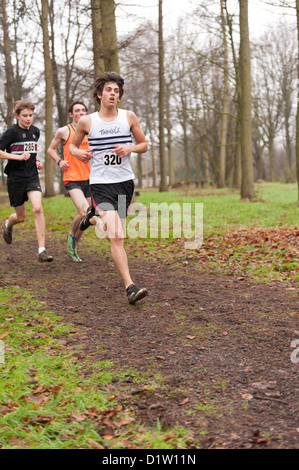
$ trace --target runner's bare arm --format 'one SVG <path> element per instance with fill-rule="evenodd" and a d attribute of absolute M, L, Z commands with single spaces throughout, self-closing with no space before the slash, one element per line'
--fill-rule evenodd
<path fill-rule="evenodd" d="M 30 153 L 24 153 L 20 155 L 12 154 L 8 153 L 4 151 L 0 150 L 0 159 L 4 159 L 21 161 L 25 160 L 25 161 L 29 159 L 31 155 Z"/>
<path fill-rule="evenodd" d="M 70 166 L 68 161 L 60 159 L 60 158 L 56 151 L 57 147 L 62 143 L 63 145 L 67 140 L 69 131 L 68 126 L 63 126 L 65 127 L 60 128 L 56 131 L 55 135 L 51 142 L 49 147 L 47 150 L 47 152 L 59 166 L 63 172 L 64 171 Z"/>
<path fill-rule="evenodd" d="M 81 117 L 78 122 L 77 126 L 69 147 L 69 152 L 81 161 L 87 164 L 92 157 L 91 149 L 79 149 L 80 146 L 86 134 L 88 134 L 90 130 L 91 124 L 91 118 L 87 115 Z"/>
<path fill-rule="evenodd" d="M 137 153 L 143 153 L 147 151 L 148 147 L 146 139 L 144 134 L 141 129 L 140 124 L 136 115 L 136 114 L 131 111 L 127 111 L 127 116 L 131 131 L 137 144 L 127 145 L 123 145 L 115 146 L 115 151 L 117 155 L 121 158 L 127 155 L 132 152 Z"/>

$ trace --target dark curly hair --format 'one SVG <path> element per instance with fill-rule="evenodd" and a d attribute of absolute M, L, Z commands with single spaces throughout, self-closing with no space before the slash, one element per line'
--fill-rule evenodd
<path fill-rule="evenodd" d="M 70 113 L 73 113 L 73 109 L 76 104 L 79 104 L 84 106 L 87 113 L 87 110 L 88 112 L 86 105 L 81 101 L 76 101 L 72 103 L 71 103 L 68 109 L 69 114 Z"/>
<path fill-rule="evenodd" d="M 106 83 L 113 82 L 117 84 L 119 88 L 119 94 L 120 100 L 122 96 L 124 91 L 124 80 L 120 75 L 115 72 L 111 71 L 113 72 L 106 72 L 101 75 L 96 79 L 93 90 L 93 96 L 100 105 L 101 101 L 98 97 L 97 95 L 102 93 Z"/>

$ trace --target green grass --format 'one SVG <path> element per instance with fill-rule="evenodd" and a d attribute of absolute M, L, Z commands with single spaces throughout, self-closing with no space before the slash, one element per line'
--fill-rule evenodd
<path fill-rule="evenodd" d="M 113 437 L 105 435 L 105 417 L 110 409 L 112 424 L 128 420 L 133 416 L 125 409 L 121 409 L 115 400 L 111 402 L 109 389 L 115 373 L 119 378 L 129 371 L 115 371 L 113 364 L 103 361 L 88 369 L 76 360 L 75 356 L 65 348 L 64 340 L 65 336 L 75 335 L 73 326 L 62 324 L 61 318 L 45 311 L 29 292 L 14 288 L 0 290 L 0 340 L 5 344 L 5 361 L 0 367 L 0 448 L 123 448 L 127 446 L 142 448 L 184 448 L 189 438 L 187 430 L 178 427 L 164 432 L 159 424 L 154 428 L 143 427 L 134 421 L 124 426 L 115 426 L 115 433 Z M 265 184 L 256 185 L 257 200 L 250 202 L 241 200 L 238 192 L 230 190 L 186 190 L 162 192 L 141 189 L 137 201 L 149 208 L 151 203 L 203 203 L 204 244 L 197 250 L 184 250 L 184 233 L 181 238 L 147 238 L 127 239 L 128 255 L 140 258 L 165 259 L 187 272 L 189 262 L 199 269 L 210 269 L 214 272 L 252 276 L 258 280 L 268 281 L 275 278 L 293 282 L 299 280 L 298 244 L 299 213 L 296 184 Z M 43 204 L 47 226 L 47 238 L 50 244 L 65 238 L 75 212 L 70 198 L 57 196 L 49 199 L 43 198 Z M 109 243 L 96 237 L 93 230 L 87 230 L 82 241 L 91 253 L 109 249 Z M 31 206 L 26 204 L 26 222 L 16 227 L 16 237 L 33 237 L 34 227 Z M 0 205 L 0 218 L 2 222 L 13 211 L 6 202 Z M 132 371 L 136 382 L 147 383 L 146 377 Z"/>
<path fill-rule="evenodd" d="M 21 289 L 0 289 L 1 300 L 0 305 L 1 344 L 5 349 L 0 365 L 0 448 L 10 449 L 15 448 L 47 449 L 104 448 L 116 449 L 125 447 L 142 448 L 146 445 L 149 448 L 185 448 L 188 431 L 180 427 L 167 431 L 162 431 L 160 426 L 143 428 L 135 422 L 134 414 L 129 412 L 113 398 L 109 387 L 116 372 L 119 380 L 130 374 L 136 383 L 146 380 L 136 371 L 116 371 L 110 361 L 103 361 L 88 366 L 78 361 L 71 351 L 65 348 L 65 338 L 77 333 L 72 325 L 63 324 L 61 318 L 49 312 L 45 312 L 31 294 Z"/>
<path fill-rule="evenodd" d="M 192 189 L 185 191 L 154 192 L 140 189 L 141 193 L 137 200 L 148 207 L 152 203 L 160 203 L 165 202 L 169 205 L 176 202 L 183 203 L 203 203 L 204 232 L 208 234 L 216 232 L 221 233 L 230 229 L 238 227 L 274 227 L 283 225 L 288 227 L 292 227 L 299 224 L 299 214 L 297 186 L 293 184 L 262 183 L 256 185 L 256 189 L 257 199 L 253 201 L 241 201 L 239 192 L 227 189 L 227 195 L 224 190 L 214 190 L 209 189 L 201 190 Z"/>

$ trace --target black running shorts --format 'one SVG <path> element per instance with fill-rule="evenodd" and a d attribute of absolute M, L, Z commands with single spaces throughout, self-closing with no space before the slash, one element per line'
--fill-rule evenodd
<path fill-rule="evenodd" d="M 65 188 L 69 191 L 73 189 L 81 189 L 85 197 L 86 198 L 91 197 L 90 191 L 89 180 L 85 180 L 81 181 L 69 181 L 64 184 Z"/>
<path fill-rule="evenodd" d="M 93 184 L 90 186 L 93 205 L 96 211 L 102 210 L 104 211 L 111 210 L 117 210 L 120 218 L 126 218 L 129 207 L 133 196 L 134 188 L 134 181 L 132 180 L 118 183 L 102 184 Z"/>
<path fill-rule="evenodd" d="M 11 206 L 15 207 L 23 205 L 27 200 L 28 202 L 28 198 L 27 191 L 38 191 L 43 192 L 40 185 L 40 181 L 38 176 L 30 178 L 26 178 L 22 179 L 11 177 L 13 176 L 8 176 L 7 181 L 7 188 Z"/>

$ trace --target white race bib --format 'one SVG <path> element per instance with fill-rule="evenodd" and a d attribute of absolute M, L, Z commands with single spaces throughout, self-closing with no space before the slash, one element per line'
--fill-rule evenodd
<path fill-rule="evenodd" d="M 115 153 L 108 153 L 104 155 L 103 156 L 103 162 L 105 166 L 114 167 L 120 166 L 122 163 L 122 159 Z"/>
<path fill-rule="evenodd" d="M 36 153 L 37 149 L 36 151 L 36 142 L 32 141 L 33 142 L 24 142 L 24 154 L 25 152 L 28 153 Z"/>

